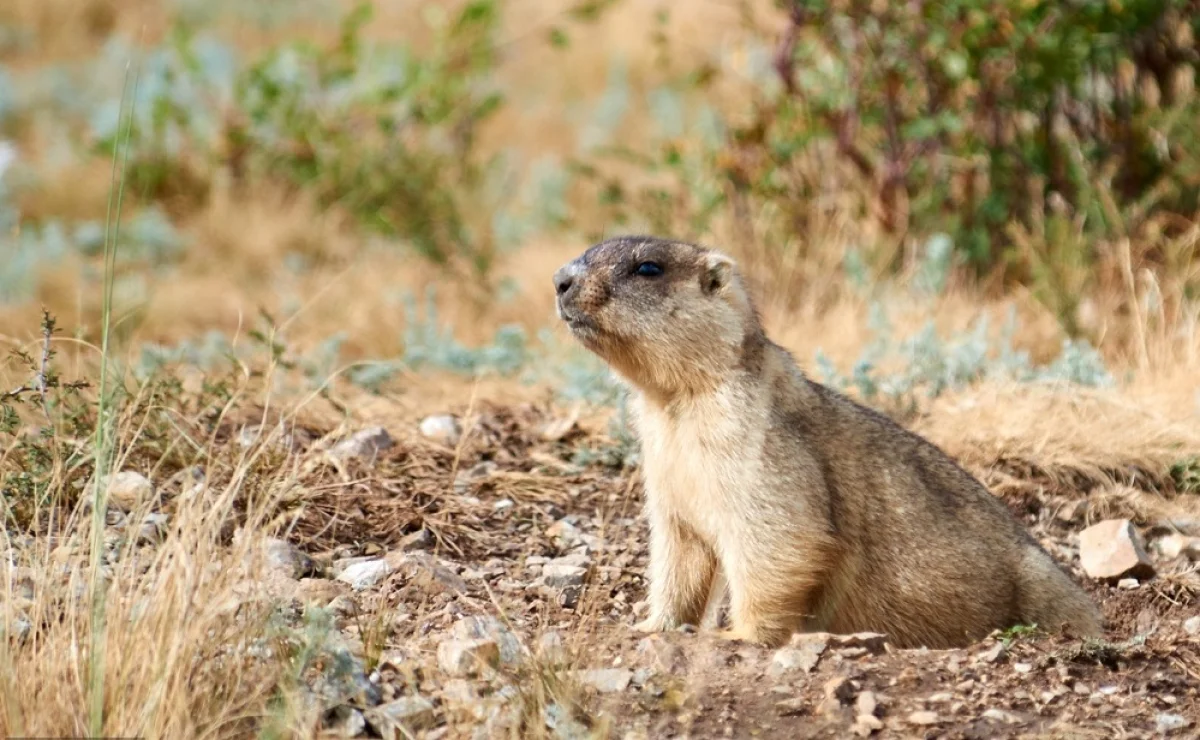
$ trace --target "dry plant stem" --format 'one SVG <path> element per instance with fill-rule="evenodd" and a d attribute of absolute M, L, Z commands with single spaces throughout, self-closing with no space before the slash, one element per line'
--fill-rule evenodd
<path fill-rule="evenodd" d="M 1145 318 L 1142 313 L 1138 298 L 1132 265 L 1131 245 L 1129 238 L 1123 238 L 1120 242 L 1121 267 L 1124 285 L 1131 310 L 1134 316 L 1133 329 L 1137 346 L 1138 362 L 1138 370 L 1145 371 L 1149 366 L 1149 355 L 1146 341 L 1145 328 Z"/>

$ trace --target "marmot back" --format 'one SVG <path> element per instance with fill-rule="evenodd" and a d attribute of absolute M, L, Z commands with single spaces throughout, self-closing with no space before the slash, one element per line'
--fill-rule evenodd
<path fill-rule="evenodd" d="M 778 646 L 797 630 L 882 631 L 898 646 L 952 647 L 978 640 L 994 629 L 1026 623 L 1092 637 L 1102 632 L 1098 609 L 993 494 L 934 445 L 879 414 L 804 376 L 788 352 L 768 340 L 733 260 L 718 251 L 656 237 L 625 237 L 598 243 L 554 274 L 559 315 L 582 344 L 603 359 L 633 390 L 634 421 L 642 441 L 647 516 L 650 524 L 649 616 L 638 628 L 660 631 L 702 620 L 717 575 L 723 575 L 730 591 L 732 628 L 726 636 Z"/>

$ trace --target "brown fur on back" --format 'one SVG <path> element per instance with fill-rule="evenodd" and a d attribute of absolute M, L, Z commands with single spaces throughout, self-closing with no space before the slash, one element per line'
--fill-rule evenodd
<path fill-rule="evenodd" d="M 1024 623 L 1098 636 L 1102 625 L 1097 608 L 993 495 L 938 448 L 881 415 L 804 376 L 789 353 L 767 338 L 732 259 L 712 249 L 651 237 L 626 237 L 597 244 L 555 274 L 560 314 L 578 338 L 632 387 L 635 424 L 642 441 L 647 514 L 651 531 L 650 616 L 638 627 L 655 631 L 702 620 L 715 576 L 723 574 L 731 596 L 732 637 L 779 645 L 795 630 L 880 631 L 899 646 L 949 647 L 969 643 L 996 629 Z M 640 274 L 638 268 L 651 261 L 662 274 Z"/>

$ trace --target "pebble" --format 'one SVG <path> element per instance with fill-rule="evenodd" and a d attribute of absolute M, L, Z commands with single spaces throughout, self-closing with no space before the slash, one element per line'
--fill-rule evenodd
<path fill-rule="evenodd" d="M 652 668 L 665 673 L 677 673 L 685 670 L 688 662 L 686 654 L 682 647 L 661 635 L 651 635 L 640 640 L 636 647 L 637 654 Z"/>
<path fill-rule="evenodd" d="M 1190 560 L 1200 560 L 1200 537 L 1190 537 L 1179 534 L 1172 534 L 1160 538 L 1153 543 L 1153 548 L 1158 556 L 1164 560 L 1172 560 L 1182 554 Z"/>
<path fill-rule="evenodd" d="M 561 588 L 582 585 L 587 572 L 586 568 L 575 565 L 551 561 L 543 566 L 541 579 L 545 585 L 554 588 Z"/>
<path fill-rule="evenodd" d="M 314 569 L 313 560 L 285 540 L 274 538 L 268 538 L 262 542 L 262 550 L 266 567 L 271 570 L 285 574 L 290 578 L 299 579 L 308 574 L 312 573 Z"/>
<path fill-rule="evenodd" d="M 364 714 L 366 721 L 379 735 L 387 740 L 399 740 L 410 736 L 411 730 L 421 730 L 430 727 L 435 721 L 434 707 L 431 701 L 422 696 L 417 695 L 404 697 L 368 710 Z"/>
<path fill-rule="evenodd" d="M 1007 649 L 1003 643 L 997 642 L 995 645 L 980 655 L 980 657 L 984 662 L 991 663 L 995 663 L 1005 658 L 1007 654 Z"/>
<path fill-rule="evenodd" d="M 434 535 L 428 528 L 423 528 L 404 536 L 400 541 L 399 549 L 403 551 L 424 550 L 434 545 L 435 541 Z"/>
<path fill-rule="evenodd" d="M 453 415 L 434 415 L 424 418 L 419 425 L 419 431 L 423 437 L 447 446 L 453 446 L 458 443 L 461 433 L 458 421 Z"/>
<path fill-rule="evenodd" d="M 1155 575 L 1155 569 L 1131 521 L 1127 519 L 1110 519 L 1102 521 L 1083 530 L 1079 535 L 1081 567 L 1090 577 L 1100 580 L 1118 580 L 1128 578 L 1144 580 Z"/>
<path fill-rule="evenodd" d="M 826 643 L 817 641 L 810 641 L 799 647 L 784 647 L 775 651 L 768 671 L 769 675 L 775 676 L 800 671 L 806 674 L 811 672 L 819 662 L 822 655 L 826 648 Z"/>
<path fill-rule="evenodd" d="M 1019 718 L 1012 714 L 1001 709 L 993 708 L 987 710 L 982 714 L 982 718 L 1007 724 L 1014 724 L 1019 722 Z"/>
<path fill-rule="evenodd" d="M 556 631 L 548 631 L 539 636 L 537 643 L 538 656 L 544 662 L 553 666 L 566 664 L 568 656 L 562 635 Z"/>
<path fill-rule="evenodd" d="M 1186 633 L 1190 635 L 1200 635 L 1200 616 L 1194 616 L 1187 619 L 1183 622 L 1183 628 Z"/>
<path fill-rule="evenodd" d="M 1184 728 L 1188 726 L 1189 722 L 1186 718 L 1178 714 L 1166 713 L 1161 713 L 1156 716 L 1156 729 L 1161 734 L 1167 734 Z"/>
<path fill-rule="evenodd" d="M 439 664 L 443 671 L 453 676 L 474 676 L 499 666 L 500 652 L 497 641 L 490 639 L 476 639 L 474 640 L 445 640 L 439 644 L 437 654 Z"/>
<path fill-rule="evenodd" d="M 141 503 L 151 498 L 154 493 L 154 487 L 150 480 L 141 474 L 133 471 L 121 471 L 112 476 L 107 487 L 107 505 L 124 512 L 128 512 Z"/>
<path fill-rule="evenodd" d="M 356 459 L 373 459 L 380 453 L 394 446 L 396 442 L 382 425 L 365 429 L 355 433 L 335 445 L 329 452 L 332 456 L 341 460 Z"/>
<path fill-rule="evenodd" d="M 851 729 L 857 736 L 866 737 L 879 730 L 883 729 L 883 722 L 877 717 L 870 715 L 859 715 Z"/>
<path fill-rule="evenodd" d="M 565 519 L 561 519 L 546 529 L 545 535 L 553 539 L 557 547 L 564 551 L 572 549 L 583 543 L 581 531 L 573 524 Z"/>
<path fill-rule="evenodd" d="M 393 571 L 391 566 L 385 559 L 374 559 L 355 563 L 348 566 L 337 575 L 337 580 L 349 584 L 354 590 L 364 590 L 377 584 L 389 575 Z"/>
<path fill-rule="evenodd" d="M 593 688 L 600 693 L 615 693 L 623 691 L 628 687 L 632 680 L 633 672 L 626 669 L 613 668 L 609 669 L 595 669 L 585 670 L 579 673 L 578 677 L 581 682 Z"/>
<path fill-rule="evenodd" d="M 855 706 L 858 716 L 874 716 L 878 708 L 878 700 L 874 692 L 870 691 L 865 691 L 858 695 Z"/>
<path fill-rule="evenodd" d="M 520 662 L 522 658 L 522 647 L 519 639 L 496 618 L 488 616 L 473 616 L 464 618 L 455 623 L 451 630 L 452 637 L 462 640 L 490 639 L 495 641 L 499 648 L 501 664 L 511 665 Z"/>
<path fill-rule="evenodd" d="M 927 726 L 936 724 L 940 721 L 938 714 L 932 711 L 914 711 L 908 715 L 907 720 L 910 724 L 921 726 Z"/>

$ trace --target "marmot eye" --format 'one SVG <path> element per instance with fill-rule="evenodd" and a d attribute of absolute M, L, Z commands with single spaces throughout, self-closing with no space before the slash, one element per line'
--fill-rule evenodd
<path fill-rule="evenodd" d="M 657 277 L 663 273 L 663 268 L 657 263 L 648 261 L 640 263 L 635 270 L 636 274 L 645 277 Z"/>

